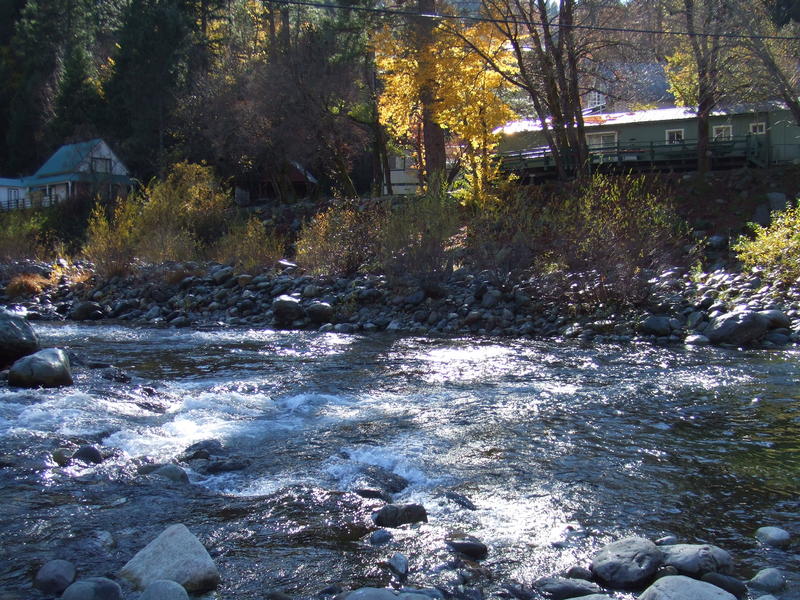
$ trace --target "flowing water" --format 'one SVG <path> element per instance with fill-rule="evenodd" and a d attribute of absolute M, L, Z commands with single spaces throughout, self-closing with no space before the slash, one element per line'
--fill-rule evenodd
<path fill-rule="evenodd" d="M 462 579 L 488 596 L 501 593 L 505 583 L 523 583 L 582 564 L 603 544 L 631 533 L 654 538 L 673 533 L 682 541 L 715 543 L 733 553 L 740 578 L 772 565 L 785 570 L 791 582 L 782 598 L 800 599 L 798 548 L 779 550 L 760 547 L 751 536 L 759 525 L 780 525 L 800 537 L 800 353 L 644 346 L 585 346 L 575 343 L 465 339 L 424 339 L 247 330 L 199 331 L 42 324 L 36 326 L 44 345 L 67 348 L 86 360 L 112 363 L 134 377 L 128 384 L 104 380 L 99 369 L 77 368 L 75 387 L 56 390 L 0 390 L 0 599 L 39 598 L 30 586 L 37 567 L 52 557 L 73 560 L 82 576 L 113 575 L 136 552 L 171 523 L 184 522 L 206 545 L 223 574 L 218 599 L 260 599 L 272 590 L 309 598 L 330 585 L 388 585 L 391 573 L 381 564 L 397 551 L 410 557 L 409 585 L 456 589 L 456 565 L 443 540 L 461 531 L 487 543 L 491 552 L 480 569 L 461 569 Z M 370 513 L 383 503 L 349 493 L 371 464 L 401 475 L 411 483 L 394 501 L 423 503 L 430 522 L 396 530 L 390 545 L 370 546 Z M 243 469 L 210 475 L 190 470 L 190 485 L 136 472 L 143 462 L 171 462 L 194 442 L 219 439 L 229 456 L 247 465 Z M 110 457 L 100 465 L 58 467 L 51 458 L 56 447 L 96 444 Z M 475 511 L 454 500 L 453 491 L 473 501 Z"/>

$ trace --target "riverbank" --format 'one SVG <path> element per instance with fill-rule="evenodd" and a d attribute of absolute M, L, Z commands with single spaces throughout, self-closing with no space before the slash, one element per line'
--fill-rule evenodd
<path fill-rule="evenodd" d="M 274 272 L 251 275 L 220 264 L 179 263 L 141 269 L 134 275 L 101 280 L 88 265 L 79 263 L 67 273 L 66 264 L 17 263 L 4 266 L 6 285 L 18 273 L 34 273 L 48 282 L 32 296 L 0 297 L 0 305 L 25 312 L 30 320 L 107 321 L 165 327 L 268 327 L 280 329 L 330 331 L 347 334 L 386 331 L 399 334 L 430 336 L 471 335 L 518 338 L 576 338 L 597 343 L 643 341 L 674 344 L 723 344 L 783 347 L 800 342 L 800 285 L 772 281 L 759 270 L 744 273 L 721 269 L 707 273 L 675 268 L 641 277 L 641 299 L 624 307 L 603 303 L 604 296 L 614 296 L 595 272 L 511 281 L 488 271 L 472 272 L 463 268 L 437 279 L 392 281 L 383 276 L 363 275 L 347 278 L 315 277 L 300 273 L 296 266 L 283 260 Z"/>

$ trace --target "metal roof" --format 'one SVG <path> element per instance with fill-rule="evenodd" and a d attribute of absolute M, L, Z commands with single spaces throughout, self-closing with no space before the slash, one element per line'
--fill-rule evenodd
<path fill-rule="evenodd" d="M 26 184 L 24 179 L 0 178 L 0 186 L 5 187 L 25 187 Z"/>
<path fill-rule="evenodd" d="M 94 139 L 89 141 L 61 146 L 45 163 L 34 175 L 32 179 L 37 181 L 41 178 L 51 176 L 69 173 L 73 173 L 81 163 L 102 140 L 98 139 Z"/>
<path fill-rule="evenodd" d="M 696 109 L 692 107 L 672 107 L 630 112 L 584 115 L 584 126 L 588 127 L 669 121 L 692 119 L 696 118 Z M 739 105 L 713 111 L 711 116 L 721 116 L 747 113 L 757 111 L 765 111 L 786 108 L 780 103 L 766 103 L 758 105 Z M 541 121 L 537 119 L 531 119 L 511 122 L 494 131 L 504 135 L 510 135 L 523 132 L 533 132 L 542 130 Z"/>

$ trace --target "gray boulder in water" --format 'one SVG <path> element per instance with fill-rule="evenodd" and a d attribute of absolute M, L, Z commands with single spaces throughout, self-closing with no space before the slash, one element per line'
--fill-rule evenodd
<path fill-rule="evenodd" d="M 76 569 L 73 563 L 65 560 L 50 560 L 40 568 L 35 577 L 34 582 L 34 587 L 46 594 L 61 594 L 70 584 L 74 582 L 76 575 Z"/>
<path fill-rule="evenodd" d="M 650 540 L 639 537 L 630 537 L 609 544 L 602 548 L 592 561 L 591 570 L 599 580 L 614 588 L 627 589 L 640 589 L 652 580 L 663 559 L 662 551 Z"/>
<path fill-rule="evenodd" d="M 669 576 L 659 579 L 649 587 L 639 596 L 639 600 L 736 600 L 735 596 L 724 590 L 714 585 L 687 577 L 678 575 L 679 576 Z"/>
<path fill-rule="evenodd" d="M 74 306 L 69 313 L 69 318 L 76 321 L 93 320 L 97 320 L 102 319 L 105 315 L 102 307 L 99 303 L 91 301 L 82 301 L 74 305 Z"/>
<path fill-rule="evenodd" d="M 159 580 L 150 584 L 139 598 L 139 600 L 189 600 L 189 597 L 184 587 L 172 580 Z"/>
<path fill-rule="evenodd" d="M 680 574 L 698 578 L 708 573 L 714 573 L 731 574 L 733 570 L 733 560 L 728 552 L 716 546 L 710 545 L 677 544 L 661 547 L 664 557 L 664 564 L 676 568 Z"/>
<path fill-rule="evenodd" d="M 120 576 L 130 581 L 138 588 L 145 588 L 154 582 L 160 580 L 170 580 L 176 582 L 192 593 L 201 593 L 215 589 L 221 580 L 216 566 L 208 553 L 199 540 L 181 523 L 169 527 L 130 560 L 120 571 Z"/>
<path fill-rule="evenodd" d="M 289 324 L 294 321 L 303 317 L 305 312 L 299 300 L 289 295 L 281 295 L 274 299 L 272 304 L 272 308 L 275 320 L 281 324 Z"/>
<path fill-rule="evenodd" d="M 728 343 L 733 344 L 749 344 L 755 342 L 767 333 L 770 323 L 770 319 L 754 311 L 746 310 L 728 312 L 713 319 L 702 333 L 709 339 L 712 344 Z"/>
<path fill-rule="evenodd" d="M 72 385 L 73 381 L 68 355 L 61 349 L 49 348 L 19 359 L 12 366 L 9 371 L 8 380 L 11 386 L 28 388 L 39 387 L 56 387 Z"/>
<path fill-rule="evenodd" d="M 425 509 L 422 505 L 414 504 L 400 505 L 390 504 L 383 507 L 372 515 L 373 522 L 380 527 L 398 527 L 404 524 L 410 524 L 418 522 L 427 522 L 427 513 Z"/>
<path fill-rule="evenodd" d="M 18 315 L 4 311 L 0 311 L 0 368 L 11 364 L 22 357 L 32 354 L 40 348 L 37 336 L 26 319 Z"/>

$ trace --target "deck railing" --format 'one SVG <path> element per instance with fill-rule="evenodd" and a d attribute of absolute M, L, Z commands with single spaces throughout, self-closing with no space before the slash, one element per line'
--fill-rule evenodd
<path fill-rule="evenodd" d="M 46 195 L 32 198 L 30 197 L 0 198 L 0 212 L 8 212 L 8 211 L 47 207 L 55 205 L 58 201 L 58 197 L 54 195 Z"/>
<path fill-rule="evenodd" d="M 602 146 L 593 145 L 589 147 L 589 160 L 591 165 L 613 165 L 643 168 L 679 164 L 692 165 L 697 159 L 697 140 L 682 140 L 671 142 L 648 142 L 628 141 Z M 712 163 L 724 161 L 732 162 L 738 160 L 758 166 L 767 167 L 770 163 L 770 154 L 766 139 L 762 136 L 747 135 L 720 140 L 710 140 L 708 150 L 711 155 Z M 510 172 L 545 171 L 555 167 L 554 155 L 549 147 L 544 146 L 521 151 L 506 152 L 500 155 L 502 169 Z M 568 154 L 561 157 L 567 171 L 573 170 L 576 166 L 575 155 Z"/>

